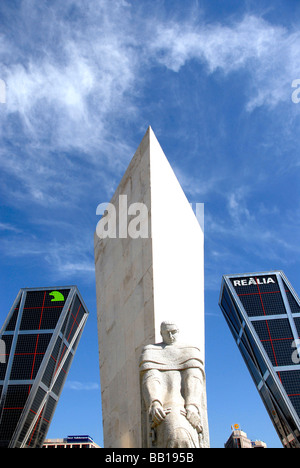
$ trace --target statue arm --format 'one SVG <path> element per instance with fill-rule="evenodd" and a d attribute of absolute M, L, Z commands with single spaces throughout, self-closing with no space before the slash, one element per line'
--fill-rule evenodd
<path fill-rule="evenodd" d="M 162 405 L 162 392 L 160 374 L 158 370 L 151 369 L 143 373 L 142 380 L 142 386 L 143 396 L 146 404 L 148 409 L 154 401 L 159 401 Z"/>
<path fill-rule="evenodd" d="M 192 368 L 184 370 L 184 396 L 186 404 L 190 404 L 201 405 L 201 396 L 203 385 L 203 376 L 200 368 Z"/>
<path fill-rule="evenodd" d="M 184 390 L 185 408 L 187 412 L 187 418 L 190 422 L 197 430 L 198 432 L 202 432 L 201 417 L 201 397 L 203 390 L 203 376 L 202 372 L 200 368 L 191 368 L 185 370 L 184 375 Z"/>
<path fill-rule="evenodd" d="M 166 416 L 166 414 L 163 408 L 162 393 L 162 384 L 160 374 L 158 370 L 151 369 L 151 370 L 144 372 L 142 379 L 142 388 L 143 396 L 154 426 L 160 424 Z"/>

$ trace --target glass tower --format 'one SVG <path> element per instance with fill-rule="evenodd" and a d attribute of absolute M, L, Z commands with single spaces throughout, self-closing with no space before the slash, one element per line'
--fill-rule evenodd
<path fill-rule="evenodd" d="M 0 332 L 0 448 L 41 448 L 52 418 L 67 375 L 81 336 L 88 314 L 86 307 L 76 286 L 64 287 L 28 289 L 20 290 Z"/>
<path fill-rule="evenodd" d="M 282 443 L 285 448 L 300 448 L 300 303 L 299 298 L 286 277 L 282 271 L 269 271 L 269 272 L 223 276 L 219 304 L 234 338 L 257 388 Z"/>

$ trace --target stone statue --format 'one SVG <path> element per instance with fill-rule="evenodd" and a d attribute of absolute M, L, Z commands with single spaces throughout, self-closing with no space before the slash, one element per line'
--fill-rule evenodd
<path fill-rule="evenodd" d="M 177 340 L 179 330 L 175 324 L 170 322 L 162 322 L 161 327 L 162 343 L 148 345 L 143 348 L 140 360 L 140 367 L 142 402 L 145 413 L 142 418 L 142 423 L 147 425 L 148 442 L 143 442 L 147 447 L 168 448 L 209 448 L 209 442 L 206 401 L 206 391 L 204 367 L 199 348 L 193 346 L 180 343 Z"/>

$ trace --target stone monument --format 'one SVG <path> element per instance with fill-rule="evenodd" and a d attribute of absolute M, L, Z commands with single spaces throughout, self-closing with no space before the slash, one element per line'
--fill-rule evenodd
<path fill-rule="evenodd" d="M 180 343 L 177 339 L 179 330 L 176 324 L 170 321 L 161 323 L 161 334 L 164 341 L 158 344 L 145 346 L 141 355 L 140 364 L 142 400 L 142 420 L 143 442 L 144 447 L 153 448 L 209 448 L 209 441 L 207 413 L 205 375 L 203 362 L 200 350 L 196 346 Z"/>
<path fill-rule="evenodd" d="M 145 404 L 141 398 L 139 361 L 142 350 L 147 344 L 160 342 L 160 324 L 164 321 L 173 321 L 178 325 L 182 341 L 190 343 L 200 350 L 201 357 L 198 361 L 204 363 L 204 236 L 203 231 L 153 131 L 149 127 L 130 163 L 96 229 L 94 242 L 97 306 L 97 315 L 104 442 L 105 448 L 138 448 L 144 446 L 142 430 Z"/>

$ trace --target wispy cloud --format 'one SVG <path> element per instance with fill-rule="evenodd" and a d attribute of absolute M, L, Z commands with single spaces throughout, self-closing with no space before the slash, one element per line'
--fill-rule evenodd
<path fill-rule="evenodd" d="M 182 20 L 176 12 L 167 18 L 155 13 L 144 15 L 143 5 L 136 9 L 133 3 L 124 0 L 77 2 L 70 0 L 47 2 L 47 6 L 33 0 L 23 0 L 17 9 L 13 3 L 2 2 L 0 12 L 4 19 L 0 47 L 1 74 L 7 85 L 7 103 L 0 115 L 0 135 L 1 193 L 8 204 L 21 210 L 26 206 L 33 232 L 19 233 L 19 227 L 2 222 L 0 230 L 11 235 L 2 242 L 2 253 L 12 257 L 18 251 L 19 256 L 35 255 L 61 275 L 84 274 L 93 271 L 92 248 L 87 239 L 94 227 L 84 216 L 87 208 L 94 213 L 97 204 L 110 199 L 134 151 L 128 136 L 130 127 L 140 128 L 146 121 L 141 118 L 145 89 L 151 83 L 151 72 L 168 68 L 176 76 L 191 60 L 201 65 L 199 69 L 204 77 L 221 74 L 229 82 L 232 74 L 242 72 L 245 79 L 244 108 L 251 112 L 259 106 L 272 106 L 291 101 L 291 82 L 300 76 L 299 30 L 272 24 L 259 16 L 246 14 L 233 21 L 206 22 L 205 15 Z M 235 186 L 231 188 L 228 182 L 235 170 L 233 159 L 225 158 L 221 150 L 217 156 L 204 158 L 210 170 L 194 173 L 191 165 L 174 167 L 187 196 L 201 203 L 214 194 L 219 203 L 226 186 L 226 196 L 222 206 L 227 220 L 209 214 L 209 208 L 205 210 L 206 233 L 222 234 L 249 241 L 253 237 L 249 245 L 260 247 L 256 233 L 263 227 L 265 244 L 269 246 L 269 256 L 276 254 L 275 244 L 287 249 L 283 235 L 274 236 L 273 232 L 251 208 L 248 195 Z M 214 142 L 222 135 L 219 128 L 208 136 L 211 151 L 215 150 Z M 40 225 L 50 224 L 53 230 L 45 236 Z M 284 167 L 295 167 L 299 162 L 290 157 Z M 104 196 L 91 207 L 91 200 L 94 193 Z M 191 103 L 195 92 L 191 83 L 189 90 Z M 265 144 L 273 143 L 274 135 L 272 131 Z M 71 217 L 84 221 L 72 226 Z M 198 136 L 203 156 L 202 140 L 203 133 Z M 213 166 L 217 159 L 220 163 L 217 172 Z M 56 235 L 63 223 L 63 233 Z M 12 16 L 15 21 L 4 21 Z M 286 134 L 291 139 L 292 129 Z M 195 153 L 191 156 L 197 165 Z M 250 175 L 244 183 L 249 185 Z M 223 128 L 222 138 L 227 138 Z"/>
<path fill-rule="evenodd" d="M 299 30 L 287 31 L 283 26 L 273 25 L 261 18 L 253 15 L 245 15 L 243 19 L 227 24 L 209 24 L 190 21 L 185 23 L 176 22 L 157 24 L 155 39 L 150 46 L 158 61 L 175 72 L 179 71 L 189 60 L 195 59 L 202 62 L 209 74 L 220 71 L 227 75 L 236 71 L 247 70 L 249 79 L 247 85 L 250 95 L 246 107 L 250 111 L 258 106 L 265 105 L 273 106 L 282 101 L 289 102 L 291 94 L 291 82 L 300 73 L 300 50 L 298 46 L 300 37 Z"/>
<path fill-rule="evenodd" d="M 21 231 L 20 229 L 8 223 L 4 223 L 0 222 L 0 231 L 8 231 L 16 233 L 20 233 Z"/>
<path fill-rule="evenodd" d="M 275 205 L 271 205 L 267 208 L 263 203 L 257 203 L 255 190 L 248 187 L 242 187 L 226 195 L 226 203 L 223 207 L 223 215 L 217 216 L 206 210 L 205 223 L 209 252 L 208 261 L 208 269 L 215 265 L 223 266 L 223 271 L 227 270 L 228 264 L 240 266 L 247 258 L 250 263 L 259 258 L 268 265 L 275 267 L 278 263 L 291 264 L 295 262 L 295 253 L 300 251 L 298 238 L 295 234 L 297 226 L 290 214 L 290 210 L 282 211 Z"/>
<path fill-rule="evenodd" d="M 178 167 L 174 167 L 174 172 L 187 196 L 198 199 L 194 201 L 202 202 L 203 196 L 215 190 L 221 182 L 224 177 L 221 172 L 217 174 L 215 173 L 208 179 L 200 176 L 197 177 L 191 173 L 187 173 Z"/>
<path fill-rule="evenodd" d="M 7 88 L 7 103 L 1 115 L 0 136 L 4 142 L 9 141 L 9 145 L 2 145 L 0 157 L 2 170 L 19 183 L 18 187 L 13 183 L 6 188 L 21 201 L 27 198 L 36 203 L 46 205 L 65 202 L 81 195 L 79 190 L 88 188 L 77 172 L 84 169 L 87 181 L 96 183 L 94 166 L 108 174 L 113 169 L 120 174 L 125 167 L 124 159 L 128 158 L 129 143 L 125 143 L 113 134 L 113 122 L 121 116 L 128 122 L 134 118 L 137 112 L 134 100 L 135 86 L 139 78 L 139 67 L 129 26 L 126 1 L 111 2 L 92 0 L 88 5 L 74 5 L 73 1 L 67 0 L 62 4 L 55 2 L 43 9 L 31 0 L 21 2 L 19 10 L 13 10 L 14 20 L 6 32 L 5 43 L 0 49 L 1 77 L 5 80 Z M 1 9 L 4 17 L 12 13 L 10 6 L 2 4 Z M 75 191 L 71 181 L 76 178 L 80 181 Z M 120 28 L 116 28 L 116 22 L 120 23 Z"/>
<path fill-rule="evenodd" d="M 65 386 L 66 390 L 67 389 L 78 391 L 89 391 L 98 390 L 100 389 L 100 385 L 96 382 L 90 382 L 70 381 L 67 380 Z"/>
<path fill-rule="evenodd" d="M 153 65 L 161 64 L 177 73 L 189 60 L 195 59 L 204 64 L 204 72 L 208 74 L 220 71 L 227 75 L 238 70 L 247 71 L 248 111 L 262 104 L 272 105 L 291 99 L 291 82 L 300 72 L 299 31 L 288 31 L 283 27 L 271 24 L 259 17 L 248 15 L 230 24 L 208 23 L 203 20 L 162 20 L 158 17 L 145 17 L 138 10 L 134 15 L 131 4 L 120 0 L 113 2 L 91 0 L 88 5 L 75 4 L 70 0 L 50 3 L 45 10 L 31 0 L 22 1 L 20 10 L 14 12 L 16 20 L 11 25 L 0 45 L 0 60 L 3 76 L 7 84 L 7 102 L 5 111 L 0 117 L 2 123 L 0 133 L 4 141 L 15 142 L 2 147 L 0 157 L 2 169 L 22 184 L 17 188 L 11 183 L 14 197 L 22 200 L 28 196 L 33 202 L 45 205 L 67 202 L 80 194 L 80 188 L 69 190 L 75 177 L 83 183 L 83 178 L 78 177 L 78 168 L 85 170 L 85 179 L 96 184 L 95 168 L 105 173 L 107 187 L 112 179 L 111 170 L 121 175 L 131 154 L 130 142 L 124 145 L 123 135 L 116 136 L 113 131 L 115 122 L 123 119 L 125 131 L 130 122 L 138 124 L 140 114 L 138 97 L 143 93 L 146 71 L 150 72 Z M 1 9 L 4 16 L 10 14 L 10 7 L 3 4 Z M 37 18 L 44 35 L 36 28 Z"/>
<path fill-rule="evenodd" d="M 74 231 L 69 233 L 69 236 L 65 239 L 63 235 L 56 239 L 51 232 L 49 236 L 33 234 L 17 229 L 10 229 L 11 235 L 1 239 L 1 245 L 0 250 L 3 255 L 20 260 L 23 258 L 29 259 L 31 264 L 39 264 L 40 269 L 43 265 L 47 270 L 48 276 L 59 279 L 67 279 L 71 277 L 75 278 L 79 276 L 89 281 L 94 277 L 94 266 L 92 236 L 89 230 L 86 232 L 78 228 Z"/>

